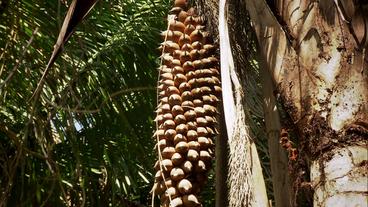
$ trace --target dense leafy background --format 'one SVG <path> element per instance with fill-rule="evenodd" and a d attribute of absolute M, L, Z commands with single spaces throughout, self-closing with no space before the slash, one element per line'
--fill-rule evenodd
<path fill-rule="evenodd" d="M 152 168 L 155 158 L 152 139 L 154 110 L 156 105 L 155 87 L 157 78 L 158 54 L 156 49 L 160 41 L 159 32 L 165 28 L 165 17 L 170 5 L 170 0 L 100 0 L 72 37 L 46 79 L 46 84 L 39 99 L 31 99 L 51 53 L 68 6 L 72 2 L 65 0 L 0 0 L 0 189 L 0 206 L 147 206 L 150 202 L 150 190 L 152 183 Z M 267 148 L 263 139 L 258 139 L 261 157 L 268 182 L 270 176 L 268 166 Z M 204 193 L 205 206 L 213 206 L 214 185 L 210 183 Z M 265 137 L 261 126 L 252 127 L 255 136 Z M 262 125 L 262 114 L 252 115 L 255 125 Z"/>

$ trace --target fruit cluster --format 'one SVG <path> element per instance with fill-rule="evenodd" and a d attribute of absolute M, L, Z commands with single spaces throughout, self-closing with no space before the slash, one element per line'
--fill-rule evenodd
<path fill-rule="evenodd" d="M 213 56 L 216 49 L 211 43 L 208 33 L 204 31 L 203 19 L 195 14 L 195 9 L 191 8 L 187 10 L 187 2 L 183 0 L 175 0 L 174 7 L 171 12 L 176 18 L 169 21 L 168 30 L 161 33 L 165 41 L 160 48 L 162 52 L 162 65 L 160 69 L 160 77 L 158 87 L 158 96 L 159 100 L 156 121 L 157 130 L 154 136 L 157 141 L 157 147 L 159 158 L 154 167 L 157 171 L 153 188 L 154 193 L 160 197 L 161 205 L 166 207 L 189 206 L 187 207 L 201 206 L 197 196 L 207 180 L 207 173 L 211 166 L 214 155 L 214 146 L 213 139 L 217 134 L 216 126 L 217 106 L 221 93 L 218 64 L 218 59 Z"/>

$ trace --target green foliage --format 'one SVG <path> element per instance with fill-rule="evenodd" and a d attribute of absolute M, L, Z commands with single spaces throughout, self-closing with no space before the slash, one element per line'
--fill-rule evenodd
<path fill-rule="evenodd" d="M 155 158 L 153 149 L 154 143 L 150 138 L 153 130 L 152 118 L 156 103 L 155 86 L 157 78 L 157 46 L 160 41 L 158 33 L 165 28 L 165 18 L 169 5 L 169 0 L 99 1 L 87 19 L 80 25 L 72 37 L 46 79 L 46 84 L 39 99 L 33 99 L 32 96 L 50 55 L 67 9 L 68 1 L 45 0 L 24 1 L 0 0 L 0 170 L 0 206 L 137 206 L 148 203 L 152 177 L 152 167 Z"/>

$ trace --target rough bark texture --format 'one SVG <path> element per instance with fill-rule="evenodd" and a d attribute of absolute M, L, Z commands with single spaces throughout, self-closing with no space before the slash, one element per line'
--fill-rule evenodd
<path fill-rule="evenodd" d="M 274 14 L 270 10 L 265 1 L 253 0 L 246 0 L 247 5 L 262 51 L 286 109 L 296 125 L 301 136 L 301 156 L 307 157 L 312 162 L 311 175 L 311 186 L 314 190 L 314 206 L 354 206 L 353 203 L 367 206 L 368 190 L 366 173 L 367 163 L 368 109 L 368 73 L 367 46 L 367 17 L 364 5 L 347 1 L 343 4 L 339 1 L 275 1 Z"/>

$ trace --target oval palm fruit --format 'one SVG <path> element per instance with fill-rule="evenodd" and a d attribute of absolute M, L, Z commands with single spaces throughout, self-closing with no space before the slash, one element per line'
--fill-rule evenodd
<path fill-rule="evenodd" d="M 183 74 L 184 73 L 184 69 L 180 66 L 175 66 L 172 71 L 172 72 L 174 75 L 179 74 Z M 180 59 L 180 56 L 179 57 Z"/>
<path fill-rule="evenodd" d="M 182 198 L 180 197 L 176 197 L 178 198 L 174 198 L 173 201 L 172 199 L 169 206 L 172 207 L 181 207 L 183 204 Z"/>
<path fill-rule="evenodd" d="M 169 25 L 169 30 L 184 32 L 185 26 L 182 22 L 175 20 L 170 20 Z"/>
<path fill-rule="evenodd" d="M 201 149 L 208 149 L 206 148 L 210 147 L 210 143 L 208 138 L 204 137 L 198 137 L 197 141 L 198 141 L 199 144 Z"/>
<path fill-rule="evenodd" d="M 159 140 L 158 145 L 160 150 L 162 151 L 167 145 L 166 139 L 161 139 L 163 140 Z"/>
<path fill-rule="evenodd" d="M 221 96 L 222 92 L 222 90 L 220 86 L 214 86 L 214 91 L 216 95 Z"/>
<path fill-rule="evenodd" d="M 186 34 L 190 35 L 196 28 L 194 25 L 190 24 L 188 25 L 186 25 L 184 32 Z"/>
<path fill-rule="evenodd" d="M 201 58 L 204 58 L 208 56 L 209 52 L 208 51 L 204 49 L 200 49 L 199 51 Z"/>
<path fill-rule="evenodd" d="M 209 136 L 212 137 L 217 135 L 217 133 L 210 127 L 206 127 L 206 129 L 208 133 Z"/>
<path fill-rule="evenodd" d="M 171 159 L 172 156 L 175 152 L 175 148 L 173 147 L 168 147 L 170 146 L 166 147 L 161 151 L 161 152 L 162 157 L 165 159 Z"/>
<path fill-rule="evenodd" d="M 178 114 L 180 115 L 175 116 L 174 121 L 177 125 L 186 123 L 186 119 L 184 115 Z"/>
<path fill-rule="evenodd" d="M 183 92 L 187 91 L 189 92 L 190 88 L 190 85 L 186 82 L 184 82 L 180 84 L 179 86 L 179 90 L 181 93 L 185 93 Z"/>
<path fill-rule="evenodd" d="M 157 115 L 157 116 L 154 120 L 158 125 L 162 124 L 164 120 L 163 119 L 163 115 Z"/>
<path fill-rule="evenodd" d="M 184 24 L 185 25 L 191 25 L 196 26 L 197 24 L 194 17 L 191 15 L 190 15 L 185 19 Z"/>
<path fill-rule="evenodd" d="M 166 138 L 165 135 L 165 130 L 161 129 L 157 130 L 153 136 L 156 140 L 157 137 L 159 140 Z"/>
<path fill-rule="evenodd" d="M 200 204 L 197 197 L 193 194 L 189 194 L 191 195 L 184 195 L 183 198 L 183 205 L 186 207 L 195 207 L 200 206 Z"/>
<path fill-rule="evenodd" d="M 190 81 L 190 80 L 195 78 L 195 72 L 194 71 L 190 71 L 186 73 L 186 76 L 189 81 Z"/>
<path fill-rule="evenodd" d="M 179 105 L 174 105 L 172 108 L 172 115 L 176 117 L 178 115 L 183 115 L 184 113 L 184 112 L 183 108 Z"/>
<path fill-rule="evenodd" d="M 187 0 L 175 0 L 174 3 L 175 7 L 178 7 L 185 8 L 187 4 Z"/>
<path fill-rule="evenodd" d="M 200 117 L 205 116 L 205 109 L 202 107 L 195 107 L 194 110 L 196 114 L 197 117 Z"/>
<path fill-rule="evenodd" d="M 193 65 L 195 68 L 196 69 L 200 69 L 204 66 L 203 65 L 201 60 L 195 60 L 194 62 L 193 60 Z"/>
<path fill-rule="evenodd" d="M 184 22 L 188 15 L 189 14 L 185 11 L 180 11 L 178 15 L 178 19 L 180 22 Z"/>
<path fill-rule="evenodd" d="M 173 164 L 171 160 L 169 159 L 165 159 L 161 161 L 162 169 L 164 172 L 170 172 L 172 170 L 173 166 Z"/>
<path fill-rule="evenodd" d="M 195 172 L 202 173 L 207 171 L 207 169 L 206 165 L 202 160 L 198 160 L 198 162 L 196 163 L 194 168 Z"/>
<path fill-rule="evenodd" d="M 166 197 L 170 197 L 172 199 L 179 196 L 179 192 L 178 192 L 177 188 L 173 187 L 170 187 L 166 189 L 165 194 Z"/>
<path fill-rule="evenodd" d="M 178 134 L 174 137 L 173 142 L 174 140 L 174 144 L 176 144 L 183 141 L 184 142 L 188 141 L 187 140 L 185 136 L 181 134 Z"/>
<path fill-rule="evenodd" d="M 203 117 L 197 117 L 196 120 L 198 126 L 203 127 L 207 126 L 208 124 L 207 120 Z"/>
<path fill-rule="evenodd" d="M 185 179 L 183 179 L 180 181 L 179 182 L 177 186 L 178 189 L 181 194 L 187 194 L 191 193 L 192 189 L 192 184 L 189 180 Z"/>
<path fill-rule="evenodd" d="M 167 113 L 161 116 L 163 116 L 163 121 L 170 120 L 174 119 L 173 118 L 173 115 L 171 113 Z"/>
<path fill-rule="evenodd" d="M 181 167 L 186 174 L 188 174 L 192 172 L 193 170 L 193 164 L 189 161 L 184 161 L 184 162 L 181 166 Z"/>
<path fill-rule="evenodd" d="M 173 94 L 180 94 L 180 92 L 178 88 L 174 86 L 169 86 L 166 90 L 166 94 L 169 96 Z"/>
<path fill-rule="evenodd" d="M 190 39 L 192 42 L 199 41 L 203 38 L 203 35 L 201 31 L 197 29 L 193 31 L 190 35 Z"/>
<path fill-rule="evenodd" d="M 215 51 L 215 49 L 216 49 L 214 45 L 210 44 L 204 44 L 203 47 L 203 49 L 205 49 L 207 53 L 211 53 Z"/>
<path fill-rule="evenodd" d="M 191 59 L 190 53 L 187 51 L 185 51 L 181 53 L 180 58 L 181 63 L 185 63 L 186 61 L 190 61 Z"/>
<path fill-rule="evenodd" d="M 198 82 L 196 78 L 193 78 L 189 80 L 188 83 L 191 87 L 192 88 L 194 89 L 195 88 L 198 86 Z M 193 73 L 195 72 L 191 71 L 189 72 L 193 72 Z"/>
<path fill-rule="evenodd" d="M 201 95 L 201 89 L 199 88 L 193 88 L 191 91 L 193 97 L 195 98 L 199 98 Z"/>
<path fill-rule="evenodd" d="M 198 151 L 200 150 L 200 145 L 196 140 L 194 141 L 189 141 L 188 144 L 188 148 L 193 150 Z"/>
<path fill-rule="evenodd" d="M 177 166 L 183 163 L 184 159 L 184 157 L 179 153 L 174 153 L 172 157 L 171 156 L 171 160 L 174 166 Z"/>
<path fill-rule="evenodd" d="M 215 125 L 217 122 L 217 121 L 214 117 L 210 116 L 205 116 L 205 118 L 208 124 L 211 126 Z"/>
<path fill-rule="evenodd" d="M 192 100 L 192 96 L 190 92 L 189 91 L 186 91 L 182 92 L 182 93 L 181 97 L 183 101 L 182 106 L 188 103 L 185 102 L 188 101 Z"/>
<path fill-rule="evenodd" d="M 194 103 L 193 105 L 192 101 L 189 101 L 193 98 L 190 96 L 192 95 L 188 96 L 186 101 L 184 101 L 181 105 L 185 111 L 189 111 L 188 110 L 193 108 L 194 107 Z M 183 114 L 187 117 L 185 118 L 189 118 L 186 116 L 190 116 L 190 118 L 192 114 L 189 114 L 185 115 L 185 113 Z"/>
<path fill-rule="evenodd" d="M 215 115 L 217 114 L 217 110 L 216 107 L 213 106 L 208 104 L 204 104 L 203 106 L 204 112 L 205 110 L 206 115 Z"/>
<path fill-rule="evenodd" d="M 205 95 L 213 93 L 213 92 L 210 87 L 206 86 L 202 86 L 200 89 L 203 95 Z"/>
<path fill-rule="evenodd" d="M 184 115 L 187 121 L 190 121 L 195 120 L 196 116 L 196 114 L 194 110 L 189 110 L 185 112 Z M 186 108 L 184 107 L 183 107 L 184 109 Z"/>
<path fill-rule="evenodd" d="M 185 124 L 181 124 L 176 127 L 176 132 L 182 134 L 186 134 L 188 130 L 188 126 Z"/>
<path fill-rule="evenodd" d="M 159 182 L 159 181 L 163 180 L 163 175 L 161 171 L 160 170 L 156 172 L 155 177 L 155 182 Z"/>
<path fill-rule="evenodd" d="M 172 68 L 176 66 L 181 66 L 181 63 L 179 59 L 173 59 L 170 63 L 170 67 L 172 67 Z"/>
<path fill-rule="evenodd" d="M 186 137 L 188 141 L 193 141 L 197 139 L 198 135 L 196 131 L 194 130 L 188 130 Z"/>
<path fill-rule="evenodd" d="M 166 41 L 166 42 L 162 44 L 162 50 L 165 52 L 171 53 L 176 50 L 179 50 L 180 48 L 178 44 L 174 42 L 170 41 Z"/>
<path fill-rule="evenodd" d="M 176 135 L 176 131 L 173 129 L 167 129 L 169 130 L 165 130 L 165 134 L 164 137 L 169 140 L 173 140 L 173 139 Z"/>
<path fill-rule="evenodd" d="M 202 107 L 203 105 L 203 101 L 199 99 L 194 99 L 193 102 L 194 106 L 197 107 Z"/>
<path fill-rule="evenodd" d="M 180 37 L 183 33 L 180 31 L 173 31 L 173 41 L 177 43 Z"/>
<path fill-rule="evenodd" d="M 201 160 L 206 163 L 208 163 L 212 161 L 212 157 L 209 153 L 209 152 L 205 150 L 201 150 L 199 154 L 200 154 L 200 160 Z"/>
<path fill-rule="evenodd" d="M 195 49 L 194 48 L 191 52 L 190 50 L 190 54 L 189 54 L 192 61 L 196 60 L 200 58 L 200 55 L 199 50 Z"/>
<path fill-rule="evenodd" d="M 187 159 L 190 161 L 194 162 L 198 160 L 199 159 L 199 155 L 197 151 L 192 149 L 189 149 L 187 153 Z"/>
<path fill-rule="evenodd" d="M 181 48 L 182 51 L 190 51 L 194 48 L 190 45 L 192 44 L 184 44 Z"/>
<path fill-rule="evenodd" d="M 197 132 L 198 136 L 199 136 L 202 137 L 200 136 L 206 137 L 208 134 L 208 132 L 206 128 L 204 127 L 197 127 Z"/>
<path fill-rule="evenodd" d="M 176 15 L 178 15 L 182 10 L 182 8 L 180 7 L 173 7 L 169 12 L 169 14 Z"/>
<path fill-rule="evenodd" d="M 174 82 L 175 86 L 179 87 L 180 84 L 184 82 L 187 82 L 187 77 L 183 74 L 176 74 L 174 78 Z"/>
<path fill-rule="evenodd" d="M 188 128 L 189 130 L 193 130 L 196 131 L 197 125 L 198 124 L 194 121 L 195 122 L 187 122 Z"/>
<path fill-rule="evenodd" d="M 161 73 L 160 75 L 162 79 L 167 80 L 165 79 L 169 80 L 173 80 L 174 78 L 173 74 L 171 72 L 169 73 Z"/>
<path fill-rule="evenodd" d="M 202 49 L 202 43 L 200 41 L 196 41 L 191 44 L 191 45 L 193 48 L 194 49 L 198 50 L 198 51 Z"/>
<path fill-rule="evenodd" d="M 192 62 L 191 61 L 187 61 L 183 64 L 183 68 L 185 72 L 186 73 L 190 71 L 194 71 L 195 68 L 194 67 Z"/>
<path fill-rule="evenodd" d="M 179 46 L 181 46 L 185 44 L 190 44 L 191 42 L 191 37 L 188 35 L 184 33 L 183 33 L 181 37 L 179 39 Z"/>
<path fill-rule="evenodd" d="M 166 129 L 174 129 L 175 127 L 175 122 L 172 120 L 167 120 L 163 123 L 163 127 L 166 131 Z"/>
<path fill-rule="evenodd" d="M 166 38 L 166 41 L 172 41 L 173 35 L 174 35 L 173 32 L 174 31 L 168 30 L 164 31 L 163 30 L 160 34 L 163 39 L 165 40 Z"/>
<path fill-rule="evenodd" d="M 180 56 L 182 52 L 181 50 L 175 50 L 175 52 L 174 50 L 172 54 L 173 58 L 178 59 L 180 59 Z M 170 71 L 171 73 L 171 70 Z"/>
<path fill-rule="evenodd" d="M 180 105 L 182 101 L 181 96 L 177 94 L 171 94 L 173 95 L 169 96 L 169 104 L 172 106 L 176 105 Z"/>
<path fill-rule="evenodd" d="M 178 181 L 184 178 L 185 176 L 185 175 L 184 171 L 180 168 L 173 168 L 170 173 L 170 176 L 173 181 Z"/>
<path fill-rule="evenodd" d="M 170 86 L 174 86 L 174 81 L 172 80 L 164 80 L 162 83 L 165 85 L 163 86 L 169 87 Z M 164 89 L 166 89 L 165 87 Z"/>

